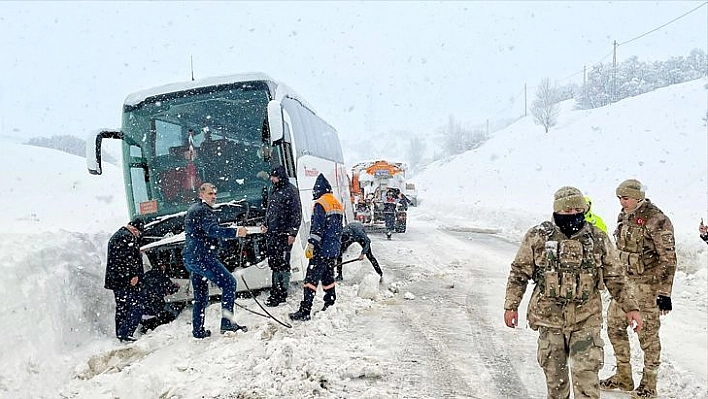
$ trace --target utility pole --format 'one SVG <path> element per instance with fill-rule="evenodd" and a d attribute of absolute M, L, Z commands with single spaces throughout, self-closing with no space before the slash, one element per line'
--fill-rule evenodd
<path fill-rule="evenodd" d="M 193 56 L 190 55 L 190 64 L 191 76 L 191 80 L 193 81 L 195 80 L 194 75 L 193 60 Z"/>

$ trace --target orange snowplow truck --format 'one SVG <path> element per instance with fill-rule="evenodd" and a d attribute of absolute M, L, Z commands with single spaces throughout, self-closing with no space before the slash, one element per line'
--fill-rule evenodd
<path fill-rule="evenodd" d="M 391 208 L 385 204 L 395 198 L 395 224 L 394 231 L 401 233 L 406 231 L 407 207 L 410 202 L 405 196 L 401 195 L 406 189 L 406 165 L 402 163 L 389 162 L 382 160 L 374 161 L 358 163 L 352 167 L 351 184 L 350 190 L 354 207 L 355 218 L 371 230 L 385 229 L 384 222 L 384 210 Z"/>

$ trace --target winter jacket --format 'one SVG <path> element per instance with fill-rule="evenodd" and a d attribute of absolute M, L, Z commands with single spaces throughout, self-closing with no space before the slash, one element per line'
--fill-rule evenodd
<path fill-rule="evenodd" d="M 364 226 L 359 222 L 354 221 L 348 224 L 343 228 L 342 233 L 341 252 L 343 253 L 352 243 L 357 242 L 362 247 L 361 254 L 366 254 L 370 249 L 370 245 L 371 241 L 364 230 Z"/>
<path fill-rule="evenodd" d="M 268 206 L 266 212 L 266 225 L 268 235 L 278 235 L 285 234 L 293 236 L 297 236 L 301 222 L 301 204 L 298 190 L 294 185 L 289 182 L 285 169 L 282 165 L 278 165 L 274 169 L 271 175 L 276 175 L 279 180 L 272 188 L 269 194 Z"/>
<path fill-rule="evenodd" d="M 667 216 L 648 199 L 644 199 L 633 212 L 620 211 L 617 221 L 617 228 L 614 233 L 621 262 L 626 269 L 629 277 L 635 284 L 651 284 L 656 290 L 656 294 L 670 297 L 677 263 L 673 225 Z"/>
<path fill-rule="evenodd" d="M 183 250 L 183 257 L 185 261 L 190 263 L 199 262 L 205 259 L 217 259 L 221 239 L 233 238 L 237 238 L 237 230 L 233 228 L 229 228 L 220 226 L 212 208 L 205 202 L 200 200 L 189 208 L 185 216 L 185 246 Z"/>
<path fill-rule="evenodd" d="M 587 223 L 568 239 L 553 222 L 548 221 L 529 230 L 525 235 L 511 267 L 507 283 L 504 310 L 517 310 L 530 280 L 534 281 L 535 285 L 527 309 L 527 319 L 531 328 L 535 330 L 540 326 L 575 331 L 591 327 L 600 327 L 603 321 L 602 308 L 601 287 L 605 286 L 624 311 L 627 312 L 639 309 L 632 287 L 618 258 L 617 252 L 611 244 L 607 235 L 596 227 Z M 549 254 L 549 247 L 554 249 Z"/>
<path fill-rule="evenodd" d="M 315 202 L 311 219 L 311 228 L 308 240 L 314 247 L 314 255 L 326 258 L 335 258 L 340 255 L 341 243 L 341 238 L 344 210 L 342 204 L 333 196 L 331 186 L 323 174 L 320 173 L 313 188 L 313 196 Z"/>
<path fill-rule="evenodd" d="M 144 315 L 149 315 L 156 316 L 165 309 L 166 303 L 164 297 L 175 293 L 179 290 L 179 285 L 173 282 L 167 277 L 162 269 L 158 268 L 154 268 L 145 273 L 141 289 L 143 297 Z"/>
<path fill-rule="evenodd" d="M 108 243 L 107 260 L 104 288 L 112 290 L 121 289 L 130 287 L 130 280 L 137 276 L 141 281 L 144 274 L 139 238 L 132 234 L 127 227 L 121 227 L 110 239 Z"/>

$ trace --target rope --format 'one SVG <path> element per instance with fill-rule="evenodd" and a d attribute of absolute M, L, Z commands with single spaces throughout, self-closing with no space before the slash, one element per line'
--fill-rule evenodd
<path fill-rule="evenodd" d="M 236 306 L 247 311 L 262 317 L 267 318 L 273 319 L 274 321 L 287 328 L 293 328 L 290 324 L 283 322 L 276 318 L 266 310 L 256 298 L 255 293 L 251 290 L 242 274 L 240 277 L 244 284 L 247 290 L 251 295 L 251 296 L 254 301 L 265 314 L 249 309 L 235 302 Z M 335 267 L 338 266 L 354 262 L 360 260 L 357 258 L 356 258 L 336 264 Z"/>
<path fill-rule="evenodd" d="M 256 296 L 252 290 L 251 291 L 243 275 L 240 276 L 247 290 L 251 295 L 254 302 L 258 305 L 260 309 L 264 311 L 266 315 L 263 315 L 254 311 L 245 308 L 239 305 L 239 306 L 255 314 L 272 319 L 281 325 L 287 328 L 293 328 L 290 324 L 283 322 L 276 318 L 265 309 L 256 298 Z"/>

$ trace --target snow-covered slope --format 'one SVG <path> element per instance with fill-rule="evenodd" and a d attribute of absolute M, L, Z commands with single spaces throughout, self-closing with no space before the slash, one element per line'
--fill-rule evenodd
<path fill-rule="evenodd" d="M 100 176 L 90 175 L 87 171 L 85 158 L 80 157 L 55 150 L 3 141 L 3 154 L 0 158 L 0 168 L 3 172 L 6 188 L 0 196 L 0 204 L 3 210 L 0 214 L 0 225 L 6 226 L 5 231 L 14 233 L 64 230 L 68 231 L 91 232 L 116 229 L 127 221 L 128 215 L 124 194 L 122 174 L 116 167 L 104 162 L 104 173 Z"/>
<path fill-rule="evenodd" d="M 692 272 L 705 265 L 705 244 L 698 238 L 697 227 L 701 218 L 708 220 L 708 146 L 706 120 L 708 97 L 705 78 L 664 88 L 601 108 L 576 112 L 565 102 L 556 126 L 545 135 L 543 128 L 534 124 L 531 115 L 498 132 L 480 148 L 433 164 L 416 177 L 422 211 L 438 223 L 495 230 L 515 240 L 529 227 L 550 216 L 554 190 L 565 185 L 576 186 L 593 199 L 593 209 L 612 229 L 620 207 L 615 194 L 616 185 L 628 178 L 638 178 L 646 187 L 647 197 L 659 206 L 671 219 L 674 225 L 679 253 L 683 260 L 679 266 Z M 702 252 L 703 256 L 696 258 L 696 252 Z"/>

